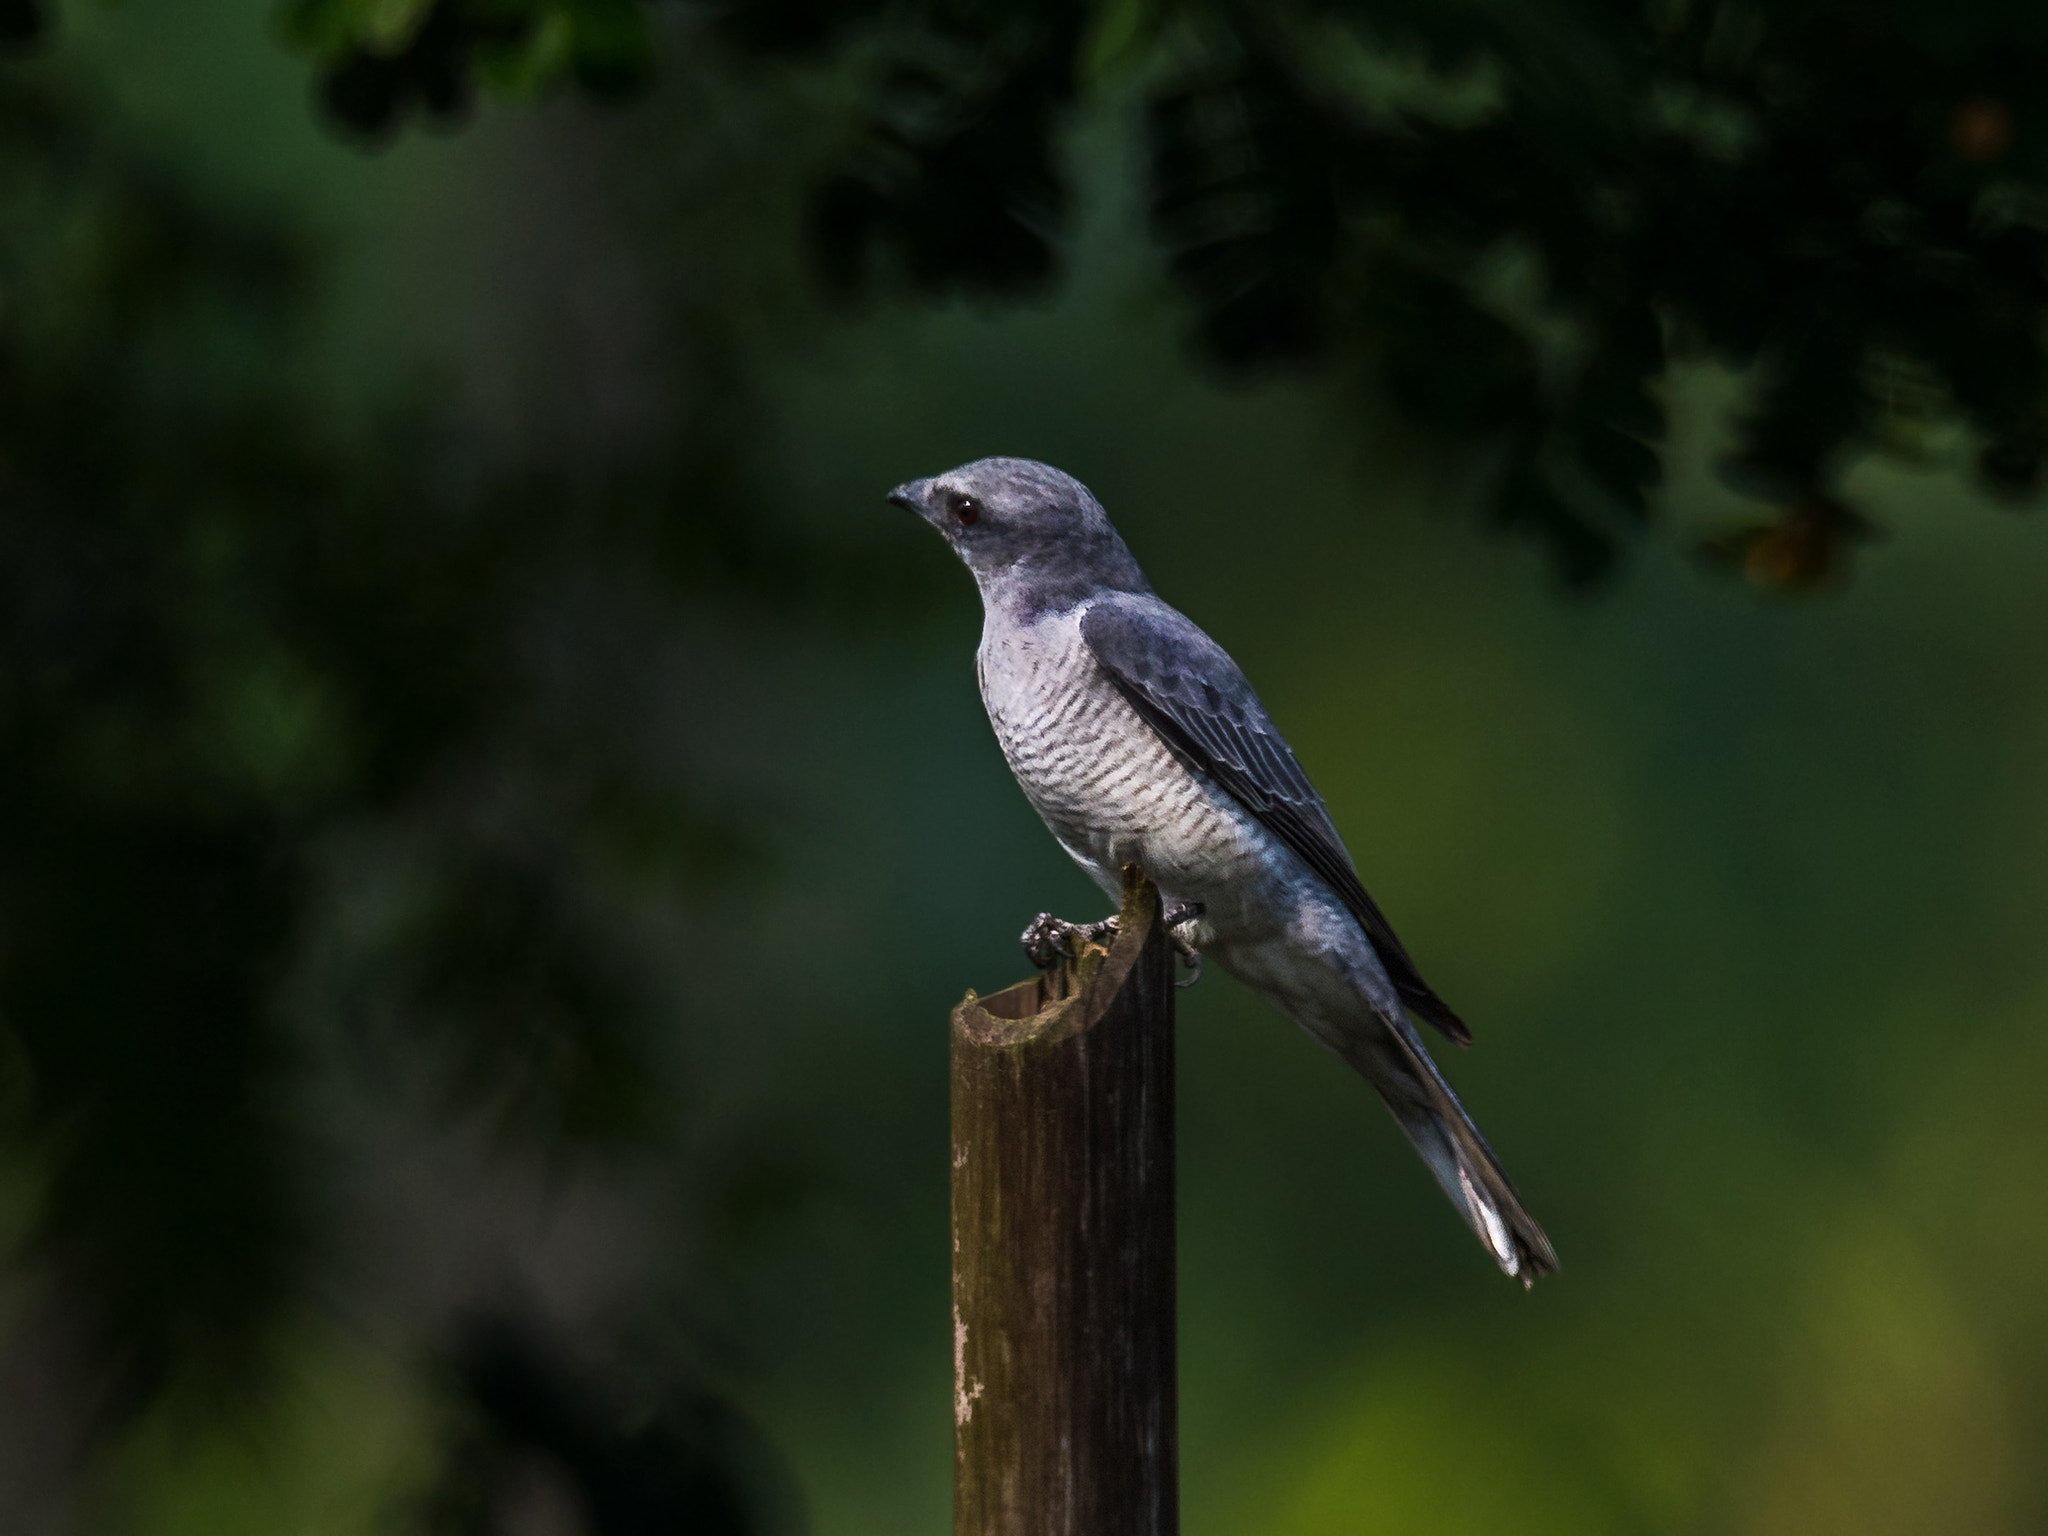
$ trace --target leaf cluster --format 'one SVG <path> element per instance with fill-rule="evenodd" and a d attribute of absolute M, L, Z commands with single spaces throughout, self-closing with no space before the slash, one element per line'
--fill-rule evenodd
<path fill-rule="evenodd" d="M 372 142 L 388 135 L 415 113 L 432 122 L 453 123 L 468 115 L 478 89 L 502 99 L 532 99 L 566 82 L 584 94 L 607 102 L 631 97 L 647 85 L 654 61 L 653 31 L 642 0 L 293 0 L 280 15 L 287 43 L 319 61 L 321 106 L 333 121 Z"/>
<path fill-rule="evenodd" d="M 1034 5 L 968 0 L 734 0 L 684 37 L 743 71 L 762 61 L 838 59 L 859 79 L 850 149 L 815 186 L 811 242 L 828 287 L 1016 297 L 1054 282 L 1073 209 L 1061 139 L 1076 104 L 1105 89 L 1137 100 L 1147 145 L 1142 188 L 1163 275 L 1187 301 L 1202 352 L 1230 374 L 1311 366 L 1374 388 L 1473 465 L 1496 523 L 1538 540 L 1568 583 L 1595 581 L 1652 515 L 1671 365 L 1709 360 L 1744 372 L 1753 389 L 1727 475 L 1771 512 L 1709 544 L 1766 587 L 1822 584 L 1871 528 L 1840 496 L 1845 465 L 1869 450 L 1925 454 L 1962 432 L 1978 483 L 2008 500 L 2035 493 L 2045 444 L 2042 359 L 2048 148 L 2041 126 L 2048 34 L 2037 12 L 1988 0 L 1943 7 L 1695 0 L 1547 0 L 1539 5 L 1322 0 L 1263 6 L 1210 0 L 1052 0 Z M 459 36 L 459 53 L 492 58 L 504 1 L 312 0 L 300 37 L 322 62 L 331 93 L 368 58 L 394 70 Z M 528 47 L 547 27 L 538 8 L 517 25 Z"/>

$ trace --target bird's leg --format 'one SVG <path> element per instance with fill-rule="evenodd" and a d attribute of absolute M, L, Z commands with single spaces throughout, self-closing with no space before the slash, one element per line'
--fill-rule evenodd
<path fill-rule="evenodd" d="M 1034 967 L 1041 970 L 1053 970 L 1066 956 L 1078 955 L 1087 944 L 1101 944 L 1113 939 L 1117 931 L 1118 921 L 1115 915 L 1089 924 L 1075 924 L 1043 911 L 1027 926 L 1020 938 L 1026 955 Z"/>
<path fill-rule="evenodd" d="M 1184 989 L 1193 985 L 1200 979 L 1202 968 L 1201 954 L 1191 940 L 1177 932 L 1180 926 L 1200 918 L 1205 912 L 1205 906 L 1197 901 L 1177 904 L 1165 914 L 1164 925 L 1182 963 L 1190 972 L 1186 979 L 1175 982 L 1176 988 Z"/>

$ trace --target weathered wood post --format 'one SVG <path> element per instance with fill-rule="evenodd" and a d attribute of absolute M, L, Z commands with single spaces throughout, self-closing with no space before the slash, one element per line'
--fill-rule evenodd
<path fill-rule="evenodd" d="M 979 999 L 972 991 L 952 1013 L 951 1049 L 955 1536 L 1176 1536 L 1178 1529 L 1174 1178 L 1173 952 L 1162 925 L 1159 891 L 1133 867 L 1126 867 L 1118 933 L 1108 950 L 1093 946 L 1060 970 Z"/>

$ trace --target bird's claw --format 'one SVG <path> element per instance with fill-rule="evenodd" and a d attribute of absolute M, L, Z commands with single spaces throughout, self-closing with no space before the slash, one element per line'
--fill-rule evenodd
<path fill-rule="evenodd" d="M 1069 957 L 1078 957 L 1087 944 L 1101 944 L 1115 937 L 1119 921 L 1113 916 L 1088 924 L 1074 924 L 1043 911 L 1029 924 L 1020 937 L 1026 956 L 1036 969 L 1048 971 L 1054 969 Z"/>
<path fill-rule="evenodd" d="M 1019 937 L 1028 961 L 1041 972 L 1053 970 L 1069 957 L 1077 957 L 1088 944 L 1105 944 L 1116 937 L 1119 921 L 1114 915 L 1086 925 L 1069 922 L 1046 912 L 1039 913 Z M 1179 988 L 1190 987 L 1201 978 L 1202 958 L 1194 944 L 1177 931 L 1180 926 L 1203 916 L 1205 909 L 1201 903 L 1182 903 L 1166 912 L 1163 924 L 1182 964 L 1190 974 L 1174 984 Z"/>
<path fill-rule="evenodd" d="M 1027 958 L 1034 968 L 1044 971 L 1056 968 L 1066 951 L 1066 930 L 1071 926 L 1054 917 L 1051 913 L 1040 912 L 1023 932 L 1020 940 Z"/>
<path fill-rule="evenodd" d="M 1190 973 L 1186 978 L 1175 982 L 1176 989 L 1184 989 L 1192 986 L 1201 978 L 1203 957 L 1191 941 L 1178 932 L 1180 926 L 1200 918 L 1206 910 L 1201 902 L 1189 902 L 1176 905 L 1164 915 L 1164 925 L 1182 963 Z"/>

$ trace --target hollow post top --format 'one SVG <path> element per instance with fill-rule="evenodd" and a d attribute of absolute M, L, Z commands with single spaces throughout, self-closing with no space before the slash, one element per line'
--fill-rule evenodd
<path fill-rule="evenodd" d="M 1124 985 L 1148 943 L 1164 940 L 1159 890 L 1136 863 L 1122 866 L 1122 890 L 1117 932 L 1109 948 L 1087 943 L 1078 956 L 1069 956 L 1055 973 L 1039 975 L 984 997 L 970 989 L 951 1015 L 954 1033 L 981 1047 L 999 1048 L 1060 1041 L 1092 1026 Z"/>

